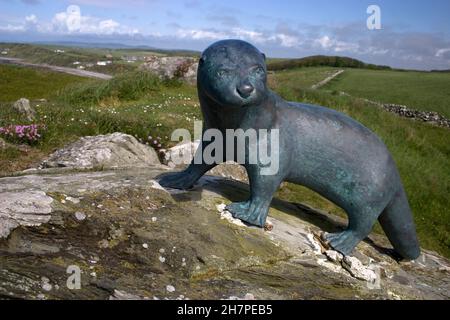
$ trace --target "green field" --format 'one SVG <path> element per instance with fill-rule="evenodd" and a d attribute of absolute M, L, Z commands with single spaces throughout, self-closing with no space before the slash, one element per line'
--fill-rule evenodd
<path fill-rule="evenodd" d="M 193 130 L 193 120 L 201 118 L 196 88 L 176 81 L 165 82 L 147 74 L 137 72 L 122 75 L 108 81 L 86 80 L 70 85 L 64 89 L 47 87 L 48 92 L 42 95 L 52 97 L 47 103 L 40 103 L 37 108 L 38 116 L 36 122 L 46 124 L 48 129 L 41 141 L 25 152 L 12 147 L 0 154 L 0 172 L 6 174 L 11 171 L 24 169 L 38 162 L 51 152 L 76 139 L 80 136 L 102 134 L 119 131 L 131 134 L 143 142 L 152 145 L 156 136 L 162 148 L 173 145 L 169 138 L 173 129 L 182 127 Z M 422 246 L 450 257 L 450 189 L 450 130 L 403 118 L 367 104 L 363 100 L 345 96 L 338 96 L 326 90 L 310 90 L 311 85 L 325 78 L 337 69 L 326 67 L 313 67 L 276 72 L 269 77 L 270 86 L 285 99 L 323 105 L 348 114 L 371 129 L 381 137 L 391 151 L 400 171 L 416 221 L 419 236 Z M 300 186 L 288 184 L 279 189 L 278 196 L 287 200 L 305 203 L 313 207 L 343 215 L 342 210 L 318 195 Z M 11 111 L 6 103 L 0 106 L 0 126 L 26 121 Z M 0 97 L 10 93 L 1 86 Z M 23 75 L 18 72 L 16 83 L 21 83 Z M 409 99 L 411 95 L 405 95 L 404 99 Z M 375 231 L 381 232 L 379 225 Z"/>
<path fill-rule="evenodd" d="M 414 109 L 437 112 L 450 119 L 450 73 L 426 72 L 402 71 L 390 71 L 357 69 L 346 69 L 345 72 L 321 89 L 336 91 L 342 91 L 356 97 L 365 98 L 385 103 L 402 104 Z"/>
<path fill-rule="evenodd" d="M 10 65 L 0 64 L 0 102 L 11 102 L 23 97 L 30 99 L 30 100 L 48 98 L 59 90 L 70 84 L 86 81 L 86 79 L 76 76 L 51 71 L 44 69 Z"/>

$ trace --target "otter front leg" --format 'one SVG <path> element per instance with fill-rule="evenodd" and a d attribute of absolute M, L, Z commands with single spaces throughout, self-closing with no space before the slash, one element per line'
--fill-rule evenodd
<path fill-rule="evenodd" d="M 207 164 L 204 162 L 203 155 L 202 157 L 204 148 L 207 144 L 203 140 L 196 152 L 196 155 L 192 161 L 188 168 L 181 172 L 168 173 L 164 175 L 160 178 L 159 182 L 161 186 L 166 187 L 185 190 L 191 188 L 195 183 L 199 179 L 208 171 L 215 167 L 218 163 Z M 196 158 L 200 157 L 201 161 L 200 163 L 196 163 Z"/>
<path fill-rule="evenodd" d="M 159 181 L 161 186 L 166 187 L 177 189 L 185 190 L 191 188 L 195 183 L 199 179 L 208 171 L 216 166 L 216 164 L 209 165 L 204 163 L 198 164 L 191 163 L 187 169 L 181 172 L 177 172 L 169 173 L 161 177 Z"/>
<path fill-rule="evenodd" d="M 249 178 L 251 195 L 249 200 L 242 202 L 237 202 L 229 204 L 226 208 L 234 217 L 242 220 L 250 224 L 262 227 L 264 226 L 266 221 L 270 204 L 274 194 L 282 181 L 279 176 L 274 175 L 260 176 L 259 167 L 255 165 L 255 166 L 246 167 Z"/>

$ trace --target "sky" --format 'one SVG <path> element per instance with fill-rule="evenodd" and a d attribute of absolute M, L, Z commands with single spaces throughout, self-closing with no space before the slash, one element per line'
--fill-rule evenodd
<path fill-rule="evenodd" d="M 230 0 L 226 1 L 206 0 L 61 0 L 0 0 L 0 41 L 15 42 L 56 41 L 71 41 L 101 43 L 118 43 L 130 45 L 144 45 L 158 48 L 203 50 L 212 43 L 220 39 L 233 38 L 249 41 L 270 57 L 283 57 L 294 58 L 320 54 L 346 56 L 360 59 L 366 62 L 404 68 L 427 70 L 434 69 L 450 69 L 450 0 L 370 0 L 294 0 Z M 377 6 L 376 12 L 367 8 L 373 5 Z"/>

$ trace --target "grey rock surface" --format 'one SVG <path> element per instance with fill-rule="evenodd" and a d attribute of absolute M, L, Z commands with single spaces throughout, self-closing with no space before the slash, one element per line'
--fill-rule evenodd
<path fill-rule="evenodd" d="M 24 98 L 20 98 L 20 99 L 13 103 L 13 109 L 17 112 L 24 115 L 27 119 L 27 120 L 32 121 L 34 120 L 36 115 L 36 111 L 30 106 L 30 102 L 28 99 Z"/>
<path fill-rule="evenodd" d="M 157 183 L 157 175 L 168 171 L 159 166 L 94 172 L 63 168 L 39 169 L 0 179 L 0 224 L 3 237 L 0 242 L 0 296 L 4 298 L 63 299 L 231 299 L 238 297 L 250 297 L 256 299 L 450 299 L 450 261 L 426 250 L 417 261 L 400 263 L 391 257 L 388 242 L 384 236 L 373 234 L 365 241 L 360 243 L 352 257 L 342 257 L 324 247 L 317 235 L 322 229 L 331 232 L 341 229 L 345 221 L 328 213 L 318 211 L 300 204 L 274 199 L 269 214 L 273 229 L 269 231 L 247 226 L 230 219 L 224 210 L 225 204 L 248 197 L 248 188 L 246 184 L 218 177 L 204 176 L 190 192 L 166 190 Z M 81 269 L 81 289 L 73 290 L 67 286 L 69 266 Z M 373 273 L 377 281 L 360 280 Z"/>
<path fill-rule="evenodd" d="M 182 170 L 187 167 L 191 161 L 199 145 L 199 140 L 193 142 L 187 143 L 182 143 L 168 149 L 163 149 L 159 151 L 162 153 L 162 163 L 172 168 L 176 168 L 178 170 Z M 243 182 L 248 182 L 248 177 L 246 171 L 244 167 L 236 163 L 232 162 L 227 162 L 217 166 L 208 172 L 209 174 Z"/>
<path fill-rule="evenodd" d="M 49 156 L 50 157 L 41 163 L 41 168 L 67 167 L 78 168 L 92 168 L 137 167 L 142 167 L 159 164 L 159 159 L 154 149 L 141 143 L 133 136 L 121 133 L 115 133 L 107 135 L 93 136 L 84 137 Z"/>
<path fill-rule="evenodd" d="M 162 78 L 166 78 L 170 79 L 177 78 L 184 80 L 192 84 L 195 84 L 198 65 L 197 59 L 190 57 L 171 56 L 167 57 L 163 57 L 153 56 L 148 60 L 140 66 L 140 69 L 152 72 L 156 74 Z"/>
<path fill-rule="evenodd" d="M 41 191 L 29 190 L 26 196 L 21 192 L 16 192 L 14 190 L 3 192 L 0 195 L 0 238 L 7 237 L 12 229 L 22 225 L 27 226 L 36 226 L 49 221 L 50 220 L 51 206 L 50 206 L 53 201 L 51 197 L 47 196 L 45 192 Z"/>

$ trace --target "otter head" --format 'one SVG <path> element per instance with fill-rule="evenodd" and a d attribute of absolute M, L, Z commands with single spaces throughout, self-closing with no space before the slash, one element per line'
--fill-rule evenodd
<path fill-rule="evenodd" d="M 199 63 L 198 74 L 198 90 L 207 96 L 220 106 L 225 107 L 241 107 L 260 104 L 267 95 L 267 91 L 266 82 L 267 82 L 265 56 L 260 51 L 250 44 L 244 41 L 238 40 L 223 40 L 215 43 L 208 47 L 203 53 Z"/>

